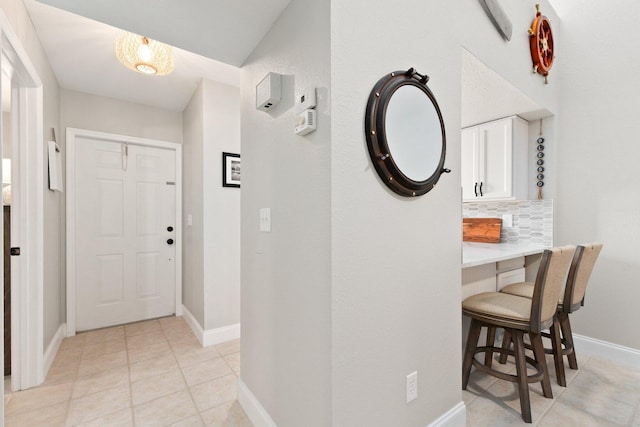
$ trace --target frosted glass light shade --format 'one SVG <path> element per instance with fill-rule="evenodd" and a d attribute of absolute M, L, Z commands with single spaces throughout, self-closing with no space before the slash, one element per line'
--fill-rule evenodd
<path fill-rule="evenodd" d="M 146 74 L 165 75 L 170 74 L 174 69 L 172 47 L 136 34 L 126 32 L 116 40 L 116 53 L 118 58 L 121 63 L 132 70 Z"/>

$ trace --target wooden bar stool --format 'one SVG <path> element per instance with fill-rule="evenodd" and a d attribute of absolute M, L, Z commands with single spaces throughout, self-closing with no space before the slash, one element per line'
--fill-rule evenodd
<path fill-rule="evenodd" d="M 548 328 L 553 324 L 557 311 L 557 305 L 571 260 L 575 251 L 575 246 L 566 246 L 544 251 L 533 289 L 533 298 L 529 298 L 497 292 L 487 292 L 471 296 L 462 302 L 462 313 L 472 319 L 462 365 L 462 389 L 466 391 L 472 366 L 498 378 L 518 383 L 522 419 L 531 424 L 531 412 L 528 383 L 541 381 L 544 397 L 553 398 L 541 335 L 542 330 Z M 516 359 L 516 375 L 507 374 L 496 370 L 475 359 L 474 354 L 482 352 L 514 355 Z M 478 340 L 482 326 L 490 328 L 502 327 L 514 340 L 514 350 L 488 345 L 484 347 L 478 347 Z M 525 355 L 524 334 L 528 334 L 533 348 L 535 360 Z M 534 375 L 527 375 L 527 362 L 537 370 Z"/>
<path fill-rule="evenodd" d="M 557 321 L 550 327 L 550 333 L 543 333 L 542 335 L 551 339 L 552 349 L 545 349 L 546 354 L 554 354 L 554 362 L 558 384 L 566 387 L 566 378 L 564 369 L 563 356 L 567 356 L 570 368 L 574 370 L 578 369 L 570 323 L 569 314 L 579 309 L 584 305 L 587 284 L 603 245 L 599 243 L 590 243 L 577 246 L 567 278 L 563 296 L 559 299 L 557 309 Z M 506 286 L 501 292 L 513 295 L 529 298 L 533 297 L 534 284 L 529 282 L 522 282 Z M 509 337 L 506 332 L 503 338 L 503 348 L 507 348 L 509 344 Z M 501 352 L 500 362 L 505 364 L 507 355 Z"/>

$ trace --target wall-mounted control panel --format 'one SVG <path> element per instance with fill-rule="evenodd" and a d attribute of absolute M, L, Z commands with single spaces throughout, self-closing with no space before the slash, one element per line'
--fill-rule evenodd
<path fill-rule="evenodd" d="M 267 74 L 258 84 L 256 87 L 256 109 L 264 111 L 268 111 L 274 108 L 281 100 L 282 76 L 279 74 L 271 72 Z"/>

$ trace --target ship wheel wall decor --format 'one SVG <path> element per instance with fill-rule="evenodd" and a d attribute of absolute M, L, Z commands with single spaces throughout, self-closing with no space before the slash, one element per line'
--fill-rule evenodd
<path fill-rule="evenodd" d="M 550 22 L 546 16 L 542 15 L 537 4 L 536 7 L 536 16 L 529 30 L 530 48 L 533 64 L 533 72 L 541 74 L 545 77 L 545 83 L 549 83 L 547 77 L 552 66 L 554 58 L 554 44 L 552 31 Z"/>

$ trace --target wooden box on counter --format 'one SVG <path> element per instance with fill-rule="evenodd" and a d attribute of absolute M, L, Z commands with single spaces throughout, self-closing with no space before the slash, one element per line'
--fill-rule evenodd
<path fill-rule="evenodd" d="M 469 242 L 498 243 L 500 242 L 500 236 L 502 221 L 500 218 L 463 218 L 463 241 Z"/>

